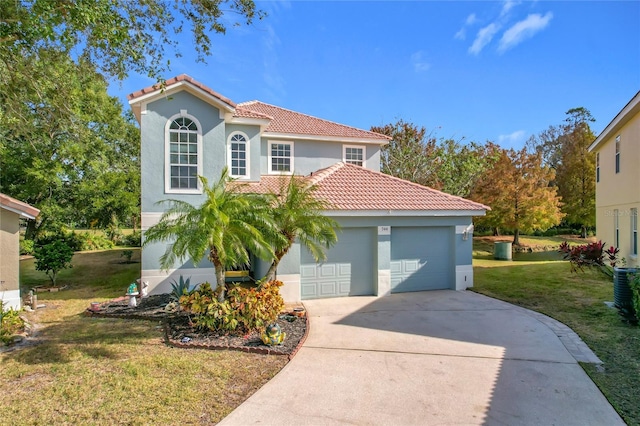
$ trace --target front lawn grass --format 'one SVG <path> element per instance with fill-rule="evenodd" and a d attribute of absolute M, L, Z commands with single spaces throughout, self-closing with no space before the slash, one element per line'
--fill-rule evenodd
<path fill-rule="evenodd" d="M 0 407 L 0 422 L 15 425 L 38 424 L 176 424 L 212 424 L 218 422 L 280 370 L 286 362 L 286 357 L 266 356 L 230 351 L 187 350 L 167 347 L 163 342 L 161 324 L 147 321 L 86 317 L 82 312 L 94 301 L 102 301 L 124 295 L 129 284 L 140 276 L 140 263 L 123 263 L 120 249 L 96 252 L 77 253 L 72 260 L 73 268 L 59 273 L 58 285 L 69 285 L 65 290 L 51 293 L 38 293 L 38 302 L 47 306 L 28 315 L 38 327 L 37 344 L 0 354 L 0 389 L 2 396 Z M 45 274 L 34 270 L 32 259 L 21 261 L 22 286 L 27 288 L 48 283 Z M 135 250 L 133 260 L 139 261 L 139 250 Z"/>
<path fill-rule="evenodd" d="M 500 261 L 474 258 L 474 291 L 543 313 L 564 323 L 576 332 L 603 362 L 603 370 L 591 364 L 581 365 L 628 425 L 640 425 L 640 332 L 640 327 L 624 323 L 616 310 L 605 306 L 604 301 L 613 301 L 613 281 L 592 270 L 582 273 L 571 273 L 569 262 L 542 260 L 545 256 L 520 257 L 513 261 Z M 547 253 L 549 259 L 555 254 Z"/>

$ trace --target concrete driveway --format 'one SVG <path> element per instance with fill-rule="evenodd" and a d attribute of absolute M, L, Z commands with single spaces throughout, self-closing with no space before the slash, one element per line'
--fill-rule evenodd
<path fill-rule="evenodd" d="M 569 328 L 545 316 L 471 292 L 433 291 L 396 294 L 384 298 L 356 297 L 305 301 L 310 321 L 310 333 L 305 343 L 293 360 L 275 377 L 220 423 L 224 425 L 340 425 L 621 425 L 625 424 L 576 361 L 599 362 L 595 356 Z"/>

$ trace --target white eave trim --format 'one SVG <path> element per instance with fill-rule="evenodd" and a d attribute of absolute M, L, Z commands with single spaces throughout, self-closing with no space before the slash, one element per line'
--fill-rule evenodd
<path fill-rule="evenodd" d="M 130 100 L 128 104 L 132 105 L 146 103 L 150 102 L 157 98 L 166 97 L 183 90 L 189 92 L 208 103 L 220 108 L 222 116 L 222 111 L 234 113 L 234 107 L 205 91 L 195 86 L 187 81 L 180 81 L 168 86 L 165 90 L 159 89 L 153 91 Z"/>
<path fill-rule="evenodd" d="M 636 114 L 640 111 L 640 90 L 616 116 L 598 136 L 594 142 L 588 147 L 588 151 L 591 152 L 597 148 L 602 142 L 610 138 Z"/>
<path fill-rule="evenodd" d="M 19 215 L 24 218 L 33 220 L 36 219 L 36 216 L 33 216 L 20 210 L 16 209 L 3 205 L 2 204 L 1 208 L 11 212 Z"/>
<path fill-rule="evenodd" d="M 225 116 L 225 122 L 230 124 L 253 125 L 259 126 L 262 128 L 266 127 L 271 121 L 270 119 L 253 118 L 245 117 L 233 117 L 233 113 L 226 113 Z"/>
<path fill-rule="evenodd" d="M 428 217 L 457 217 L 480 216 L 484 216 L 487 212 L 484 210 L 331 210 L 323 212 L 328 216 L 333 217 L 359 217 L 363 216 L 372 217 Z"/>
<path fill-rule="evenodd" d="M 302 134 L 284 133 L 268 132 L 264 132 L 261 136 L 265 138 L 276 139 L 299 140 L 305 140 L 322 141 L 342 143 L 363 143 L 377 145 L 385 145 L 389 143 L 389 140 L 363 138 L 343 137 Z"/>

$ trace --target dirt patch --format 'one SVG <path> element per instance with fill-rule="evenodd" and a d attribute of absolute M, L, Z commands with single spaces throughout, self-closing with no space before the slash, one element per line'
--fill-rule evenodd
<path fill-rule="evenodd" d="M 100 304 L 98 310 L 87 309 L 87 315 L 144 320 L 155 320 L 163 322 L 165 338 L 165 342 L 169 345 L 182 348 L 195 348 L 217 350 L 235 350 L 256 353 L 293 356 L 304 341 L 308 327 L 306 314 L 294 311 L 302 306 L 291 306 L 280 315 L 277 322 L 286 336 L 282 344 L 274 346 L 264 345 L 258 332 L 251 333 L 244 336 L 236 336 L 199 330 L 192 326 L 189 315 L 182 311 L 172 312 L 165 309 L 171 298 L 169 294 L 162 294 L 140 299 L 137 307 L 128 307 L 128 298 L 121 298 Z"/>

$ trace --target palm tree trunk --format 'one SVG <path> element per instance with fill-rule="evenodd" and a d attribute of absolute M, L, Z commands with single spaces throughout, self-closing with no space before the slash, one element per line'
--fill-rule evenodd
<path fill-rule="evenodd" d="M 275 279 L 278 265 L 282 259 L 286 254 L 290 248 L 286 248 L 285 250 L 276 251 L 275 256 L 262 282 L 269 282 Z"/>

